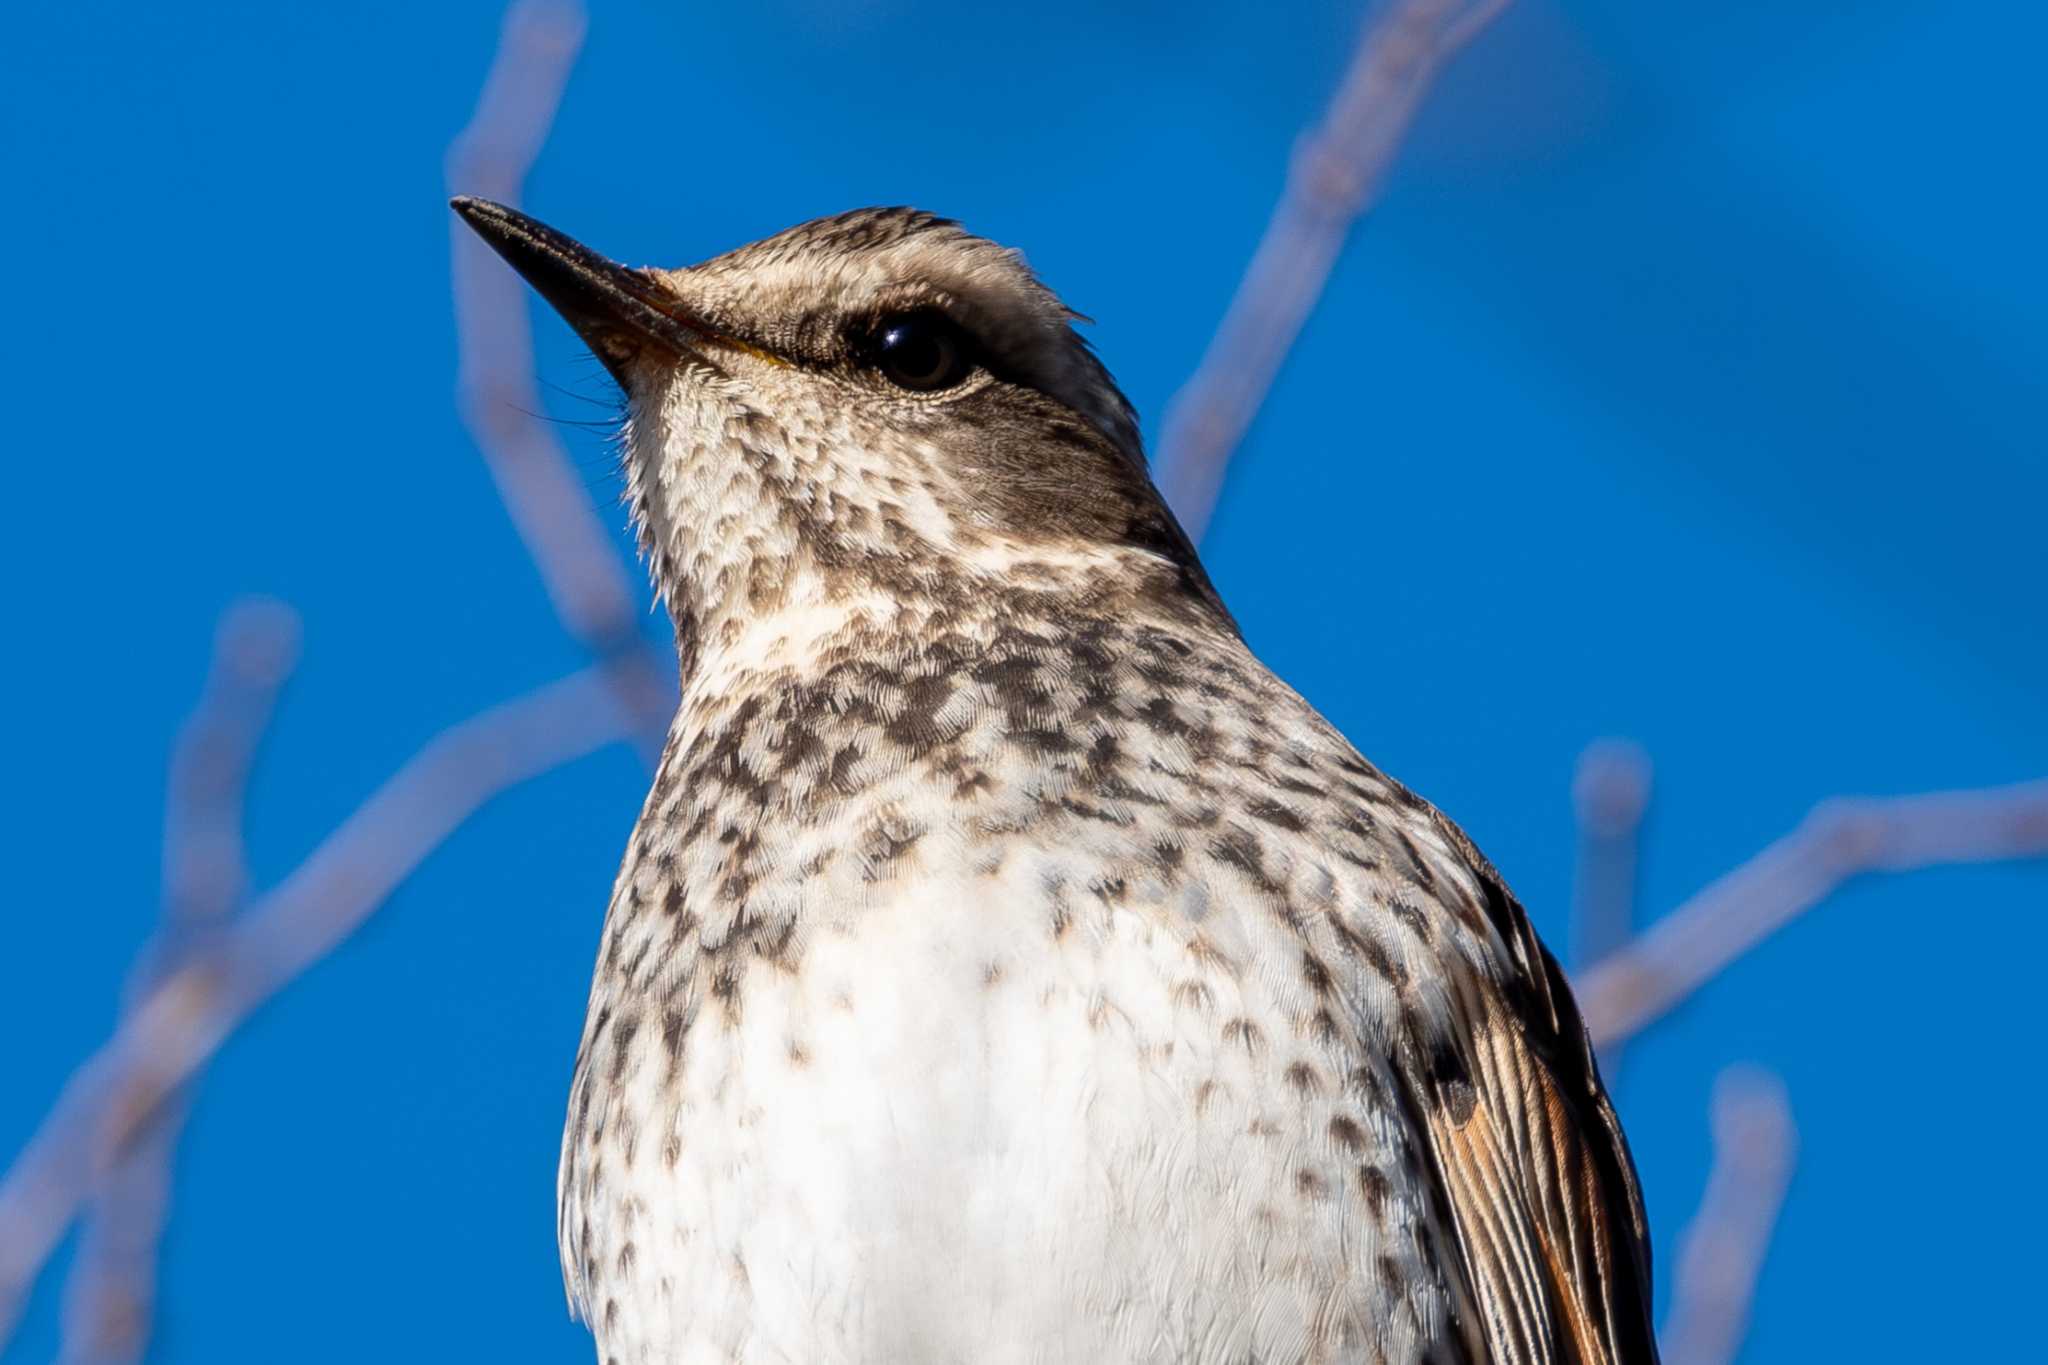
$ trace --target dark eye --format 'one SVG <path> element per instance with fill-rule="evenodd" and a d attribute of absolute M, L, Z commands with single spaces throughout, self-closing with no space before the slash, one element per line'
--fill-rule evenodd
<path fill-rule="evenodd" d="M 961 383 L 973 370 L 972 347 L 963 331 L 944 315 L 930 309 L 883 316 L 873 332 L 873 352 L 876 365 L 891 382 L 902 388 L 923 392 L 944 389 Z"/>

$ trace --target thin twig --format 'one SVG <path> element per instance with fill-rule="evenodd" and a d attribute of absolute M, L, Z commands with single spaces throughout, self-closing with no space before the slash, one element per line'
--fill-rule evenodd
<path fill-rule="evenodd" d="M 137 972 L 140 1002 L 121 1034 L 75 1080 L 0 1192 L 0 1339 L 33 1275 L 91 1183 L 102 1185 L 67 1309 L 67 1356 L 96 1360 L 133 1358 L 146 1340 L 158 1229 L 166 1204 L 169 1161 L 183 1110 L 174 1082 L 160 1094 L 133 1096 L 102 1073 L 133 1053 L 135 1085 L 180 1068 L 154 1053 L 146 1027 L 172 1002 L 197 991 L 221 1037 L 255 1003 L 326 952 L 338 935 L 312 953 L 280 944 L 298 964 L 272 980 L 239 972 L 236 955 L 262 945 L 262 921 L 218 942 L 193 941 L 196 928 L 223 919 L 242 892 L 238 795 L 255 739 L 209 711 L 195 726 L 173 790 L 167 833 L 166 931 Z M 523 293 L 467 233 L 452 227 L 463 410 L 561 620 L 600 660 L 593 674 L 614 696 L 646 754 L 658 744 L 671 707 L 658 655 L 635 631 L 634 595 L 558 441 L 522 413 L 539 409 Z M 517 0 L 508 10 L 496 58 L 470 125 L 449 149 L 450 184 L 512 202 L 550 128 L 585 28 L 582 8 L 569 0 Z M 448 757 L 476 754 L 487 716 L 445 734 L 400 775 L 449 783 Z M 302 940 L 318 940 L 320 923 L 358 923 L 385 894 L 306 906 Z M 93 1144 L 65 1142 L 63 1117 L 104 1127 L 88 1102 L 96 1087 L 128 1117 Z M 379 877 L 375 863 L 345 872 L 315 856 L 335 891 L 354 895 Z M 369 804 L 322 848 L 330 851 L 351 830 L 376 826 L 385 811 Z M 68 1146 L 72 1184 L 41 1187 L 35 1171 L 61 1164 Z M 238 721 L 257 726 L 269 700 L 243 696 Z M 218 1045 L 201 1027 L 187 1071 Z M 27 1218 L 23 1237 L 8 1214 L 49 1210 L 57 1223 Z M 450 828 L 411 848 L 417 862 Z M 413 832 L 435 828 L 431 818 L 411 821 Z M 572 740 L 583 728 L 571 723 L 561 737 Z M 405 793 L 396 778 L 386 797 Z"/>
<path fill-rule="evenodd" d="M 212 1055 L 250 1012 L 352 934 L 416 867 L 492 796 L 625 736 L 612 688 L 599 669 L 590 669 L 477 715 L 441 733 L 377 790 L 288 877 L 205 950 L 192 955 L 147 993 L 109 1041 L 75 1074 L 0 1186 L 0 1344 L 5 1342 L 32 1282 L 81 1206 L 146 1122 Z"/>
<path fill-rule="evenodd" d="M 1729 1067 L 1718 1078 L 1711 1107 L 1716 1159 L 1698 1212 L 1683 1236 L 1674 1279 L 1672 1306 L 1660 1344 L 1666 1365 L 1731 1365 L 1747 1333 L 1755 1294 L 1795 1165 L 1797 1134 L 1782 1081 L 1770 1073 L 1752 1067 Z"/>
<path fill-rule="evenodd" d="M 1589 745 L 1579 760 L 1572 790 L 1577 830 L 1576 866 L 1572 907 L 1572 960 L 1581 966 L 1602 960 L 1632 938 L 1638 873 L 1640 832 L 1650 794 L 1652 768 L 1645 750 L 1629 740 L 1608 739 Z"/>
<path fill-rule="evenodd" d="M 2000 788 L 1878 799 L 1836 799 L 1821 804 L 1792 832 L 1702 890 L 1630 944 L 1588 970 L 1576 991 L 1592 1039 L 1602 1047 L 1630 1037 L 1692 993 L 1747 950 L 1863 872 L 1906 871 L 1944 865 L 2048 856 L 2048 779 Z"/>
<path fill-rule="evenodd" d="M 597 667 L 444 731 L 332 834 L 295 874 L 233 925 L 146 961 L 137 979 L 147 983 L 113 1039 L 80 1068 L 0 1186 L 0 1344 L 8 1337 L 33 1280 L 85 1200 L 102 1191 L 142 1227 L 153 1229 L 163 1212 L 161 1180 L 178 1092 L 253 1008 L 332 950 L 380 905 L 401 880 L 492 794 L 630 732 L 648 753 L 659 741 L 673 699 L 656 654 L 634 630 L 633 594 L 563 451 L 548 433 L 507 414 L 538 407 L 523 295 L 457 231 L 454 258 L 464 408 L 562 621 L 598 657 Z M 581 7 L 565 0 L 515 0 L 476 116 L 449 152 L 449 174 L 454 185 L 512 201 L 549 128 L 584 28 Z M 166 899 L 171 909 L 232 906 L 242 883 L 235 826 L 209 817 L 187 832 L 174 795 Z M 83 1351 L 97 1333 L 123 1331 L 96 1269 L 77 1287 L 67 1335 Z M 147 1294 L 146 1284 L 132 1282 L 129 1297 Z"/>
<path fill-rule="evenodd" d="M 247 879 L 242 821 L 249 773 L 281 690 L 297 660 L 300 626 L 297 614 L 280 602 L 258 599 L 237 603 L 221 620 L 208 679 L 174 747 L 166 798 L 162 922 L 153 943 L 144 950 L 128 993 L 131 1007 L 217 933 L 243 897 Z M 155 1297 L 157 1249 L 168 1204 L 172 1161 L 186 1106 L 186 1096 L 174 1096 L 120 1159 L 95 1197 L 69 1280 L 64 1328 L 64 1360 L 106 1365 L 140 1359 L 151 1332 Z"/>
<path fill-rule="evenodd" d="M 1318 127 L 1297 146 L 1280 203 L 1197 370 L 1172 401 L 1164 419 L 1158 457 L 1163 492 L 1192 537 L 1198 542 L 1210 519 L 1228 465 L 1318 299 L 1353 224 L 1375 201 L 1415 114 L 1440 68 L 1505 8 L 1508 0 L 1396 0 L 1373 13 L 1345 77 Z"/>
<path fill-rule="evenodd" d="M 483 454 L 498 491 L 541 576 L 555 612 L 566 628 L 607 670 L 645 758 L 658 751 L 676 700 L 658 653 L 639 632 L 639 599 L 561 440 L 535 414 L 541 412 L 526 289 L 465 225 L 451 216 L 451 267 L 459 352 L 458 403 L 463 419 Z M 451 193 L 480 195 L 514 206 L 552 125 L 585 31 L 584 9 L 572 0 L 515 0 L 506 13 L 498 52 L 470 122 L 447 149 L 446 178 Z"/>

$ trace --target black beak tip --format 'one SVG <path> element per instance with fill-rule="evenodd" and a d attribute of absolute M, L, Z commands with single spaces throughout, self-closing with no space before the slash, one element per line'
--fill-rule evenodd
<path fill-rule="evenodd" d="M 501 226 L 517 220 L 521 216 L 506 206 L 484 198 L 466 195 L 456 195 L 449 200 L 450 208 L 474 229 L 487 235 L 491 227 Z"/>
<path fill-rule="evenodd" d="M 459 195 L 448 200 L 452 210 L 488 246 L 555 302 L 549 287 L 550 281 L 594 274 L 600 266 L 610 265 L 572 240 L 510 206 L 477 196 Z"/>
<path fill-rule="evenodd" d="M 712 332 L 692 319 L 677 315 L 675 303 L 641 272 L 619 265 L 514 208 L 478 197 L 463 195 L 450 198 L 450 206 L 486 245 L 513 267 L 584 339 L 622 382 L 618 359 L 623 338 L 651 341 L 676 353 L 695 352 Z"/>

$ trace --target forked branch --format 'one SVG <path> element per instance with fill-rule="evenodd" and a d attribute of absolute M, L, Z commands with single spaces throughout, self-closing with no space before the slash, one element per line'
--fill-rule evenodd
<path fill-rule="evenodd" d="M 129 1001 L 144 1000 L 163 978 L 206 947 L 242 901 L 247 879 L 242 824 L 249 776 L 278 696 L 297 660 L 300 628 L 297 614 L 281 603 L 256 599 L 232 606 L 220 624 L 207 682 L 173 749 L 166 802 L 161 923 L 154 941 L 141 953 Z M 140 1360 L 153 1326 L 158 1245 L 169 1202 L 173 1157 L 185 1114 L 186 1096 L 176 1095 L 113 1164 L 104 1186 L 95 1195 L 69 1280 L 64 1320 L 64 1360 L 101 1365 Z"/>
<path fill-rule="evenodd" d="M 113 1037 L 78 1070 L 0 1185 L 0 1343 L 7 1338 L 29 1287 L 86 1198 L 101 1186 L 144 1128 L 253 1010 L 350 936 L 417 866 L 489 798 L 624 736 L 612 694 L 602 674 L 593 668 L 482 713 L 440 734 L 384 784 L 288 877 L 208 946 L 159 980 L 127 1015 Z"/>
<path fill-rule="evenodd" d="M 67 1354 L 98 1359 L 132 1357 L 143 1345 L 179 1092 L 252 1009 L 332 950 L 480 805 L 501 790 L 631 733 L 646 755 L 658 745 L 674 698 L 657 653 L 638 635 L 629 583 L 559 441 L 520 411 L 538 409 L 528 317 L 521 288 L 463 230 L 453 228 L 462 406 L 564 626 L 598 658 L 597 667 L 447 729 L 374 794 L 291 877 L 237 920 L 226 919 L 241 894 L 240 788 L 268 699 L 247 693 L 220 707 L 202 706 L 189 746 L 213 775 L 187 793 L 193 760 L 182 759 L 168 814 L 166 907 L 173 921 L 206 921 L 208 933 L 172 935 L 145 954 L 132 1005 L 115 1035 L 74 1076 L 0 1186 L 0 1344 L 4 1344 L 39 1271 L 87 1198 L 99 1198 L 102 1215 L 87 1238 L 66 1315 Z M 583 32 L 583 10 L 569 0 L 516 0 L 475 117 L 450 152 L 448 173 L 456 187 L 511 201 L 547 134 Z"/>

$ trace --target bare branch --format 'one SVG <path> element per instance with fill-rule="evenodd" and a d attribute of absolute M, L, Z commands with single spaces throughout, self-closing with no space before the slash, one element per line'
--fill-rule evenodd
<path fill-rule="evenodd" d="M 163 908 L 167 931 L 199 929 L 229 914 L 244 896 L 246 880 L 242 829 L 247 781 L 278 696 L 298 661 L 301 626 L 297 613 L 283 602 L 258 598 L 235 603 L 221 619 L 208 678 L 199 700 L 173 747 L 165 814 Z"/>
<path fill-rule="evenodd" d="M 1819 903 L 1856 875 L 1876 871 L 1900 872 L 1944 865 L 2048 856 L 2048 779 L 2000 788 L 1878 799 L 1837 799 L 1822 803 L 1791 833 L 1696 894 L 1629 945 L 1586 972 L 1576 992 L 1594 1043 L 1605 1046 L 1634 1035 L 1783 925 Z"/>
<path fill-rule="evenodd" d="M 205 1063 L 250 1012 L 354 932 L 413 870 L 490 797 L 625 736 L 613 690 L 600 669 L 590 669 L 472 717 L 435 738 L 370 797 L 288 877 L 204 950 L 195 952 L 148 991 L 108 1042 L 78 1070 L 0 1186 L 0 1343 L 9 1335 L 29 1287 L 80 1207 L 151 1117 Z"/>
<path fill-rule="evenodd" d="M 85 1199 L 97 1195 L 102 1215 L 88 1237 L 67 1315 L 68 1353 L 102 1359 L 136 1355 L 146 1335 L 156 1242 L 183 1087 L 249 1012 L 333 948 L 378 907 L 403 878 L 492 794 L 630 731 L 649 755 L 660 743 L 674 699 L 659 655 L 636 631 L 635 594 L 559 442 L 525 413 L 539 409 L 524 291 L 460 225 L 451 224 L 463 411 L 564 625 L 597 657 L 598 667 L 445 731 L 365 803 L 285 882 L 230 928 L 221 924 L 242 894 L 240 791 L 278 677 L 263 685 L 263 640 L 244 617 L 224 641 L 221 680 L 271 686 L 272 694 L 209 697 L 181 745 L 167 822 L 166 931 L 138 971 L 134 1003 L 114 1037 L 75 1075 L 0 1187 L 0 1343 L 5 1341 L 33 1279 Z M 450 187 L 513 202 L 547 134 L 584 31 L 583 9 L 571 0 L 515 0 L 506 17 L 499 51 L 470 125 L 448 151 Z"/>
<path fill-rule="evenodd" d="M 1319 298 L 1352 225 L 1375 201 L 1404 136 L 1439 69 L 1506 7 L 1507 0 L 1396 0 L 1376 11 L 1364 30 L 1359 49 L 1321 123 L 1297 146 L 1283 195 L 1202 362 L 1166 411 L 1158 453 L 1163 492 L 1191 535 L 1198 542 L 1209 521 L 1227 466 Z"/>
<path fill-rule="evenodd" d="M 659 655 L 638 631 L 638 598 L 562 442 L 536 414 L 543 409 L 534 372 L 533 342 L 525 288 L 473 233 L 451 216 L 452 275 L 459 350 L 458 406 L 565 628 L 608 668 L 644 757 L 659 750 L 675 700 Z M 470 123 L 447 150 L 446 175 L 450 193 L 475 194 L 516 206 L 526 177 L 546 140 L 585 31 L 585 12 L 575 0 L 516 0 L 507 11 L 498 51 Z"/>
<path fill-rule="evenodd" d="M 1683 1236 L 1674 1282 L 1672 1307 L 1661 1341 L 1666 1365 L 1731 1365 L 1746 1336 L 1756 1289 L 1795 1165 L 1797 1134 L 1782 1082 L 1773 1074 L 1751 1067 L 1729 1067 L 1717 1080 L 1712 1107 L 1715 1160 L 1701 1207 Z"/>
<path fill-rule="evenodd" d="M 174 747 L 166 805 L 162 923 L 153 943 L 143 951 L 128 994 L 131 1008 L 224 923 L 244 895 L 246 872 L 242 826 L 248 776 L 280 691 L 297 660 L 300 626 L 297 614 L 282 603 L 257 598 L 234 605 L 220 623 L 208 680 Z M 172 1160 L 185 1109 L 182 1095 L 171 1101 L 121 1158 L 96 1196 L 72 1271 L 65 1317 L 65 1359 L 104 1365 L 140 1359 L 152 1328 L 158 1245 L 167 1208 Z"/>
<path fill-rule="evenodd" d="M 1600 961 L 1626 943 L 1633 934 L 1641 826 L 1650 795 L 1651 765 L 1645 750 L 1631 741 L 1611 739 L 1590 744 L 1581 756 L 1572 789 L 1577 825 L 1577 863 L 1572 910 L 1573 961 L 1582 965 Z"/>

